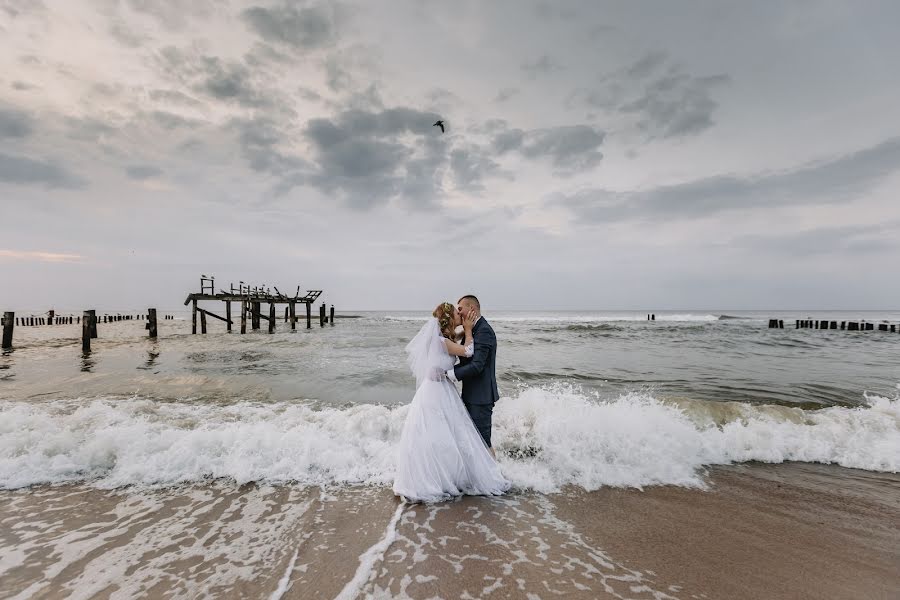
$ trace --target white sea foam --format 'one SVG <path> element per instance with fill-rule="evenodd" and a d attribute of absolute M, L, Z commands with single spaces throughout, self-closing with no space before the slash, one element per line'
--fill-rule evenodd
<path fill-rule="evenodd" d="M 62 399 L 39 402 L 0 401 L 0 488 L 15 488 L 37 484 L 86 481 L 100 488 L 195 481 L 210 478 L 230 478 L 239 482 L 295 482 L 302 485 L 360 483 L 387 485 L 393 480 L 395 448 L 408 408 L 361 405 L 349 408 L 316 409 L 302 402 L 240 403 L 226 406 L 180 402 L 160 402 L 139 398 L 98 398 L 94 399 Z M 693 401 L 676 405 L 645 394 L 631 394 L 602 402 L 571 387 L 527 388 L 517 396 L 503 398 L 495 408 L 494 438 L 504 472 L 520 488 L 550 492 L 570 483 L 592 490 L 601 486 L 702 485 L 702 466 L 749 461 L 798 461 L 828 463 L 875 471 L 900 472 L 900 399 L 869 396 L 864 407 L 813 410 Z"/>

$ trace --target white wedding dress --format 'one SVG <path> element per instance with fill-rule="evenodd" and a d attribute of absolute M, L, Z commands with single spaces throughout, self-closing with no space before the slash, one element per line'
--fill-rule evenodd
<path fill-rule="evenodd" d="M 412 502 L 434 502 L 461 495 L 498 495 L 508 491 L 510 484 L 502 475 L 499 467 L 474 425 L 455 386 L 443 374 L 455 364 L 455 358 L 448 353 L 436 319 L 432 317 L 406 347 L 408 363 L 417 381 L 417 390 L 410 406 L 397 451 L 397 468 L 393 489 L 394 493 Z"/>

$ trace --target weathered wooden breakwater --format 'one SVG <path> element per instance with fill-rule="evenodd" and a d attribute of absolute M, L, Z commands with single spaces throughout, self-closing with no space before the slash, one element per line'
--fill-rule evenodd
<path fill-rule="evenodd" d="M 864 320 L 860 321 L 842 321 L 823 319 L 818 320 L 808 319 L 795 320 L 795 329 L 816 329 L 835 330 L 858 331 L 872 331 L 876 330 L 884 332 L 900 332 L 900 326 L 884 321 L 876 323 Z M 784 329 L 784 321 L 779 319 L 769 319 L 769 328 Z"/>
<path fill-rule="evenodd" d="M 201 280 L 201 293 L 188 295 L 185 305 L 192 303 L 192 333 L 197 334 L 197 322 L 199 317 L 202 333 L 207 333 L 207 316 L 224 321 L 228 332 L 232 332 L 231 303 L 237 300 L 241 306 L 241 333 L 246 333 L 248 315 L 253 330 L 259 329 L 261 320 L 267 320 L 269 333 L 274 333 L 276 320 L 275 304 L 286 304 L 284 317 L 294 330 L 297 322 L 296 305 L 301 304 L 305 305 L 306 329 L 312 328 L 312 305 L 322 294 L 322 290 L 309 290 L 301 297 L 299 285 L 294 296 L 283 295 L 276 287 L 274 295 L 270 288 L 244 286 L 242 281 L 236 291 L 232 284 L 229 292 L 222 291 L 214 292 L 214 279 L 203 276 Z M 82 352 L 91 352 L 91 340 L 98 338 L 97 323 L 112 323 L 122 321 L 146 321 L 145 326 L 149 338 L 158 338 L 157 309 L 149 308 L 146 314 L 111 314 L 97 315 L 95 310 L 85 310 L 82 315 L 57 315 L 53 309 L 41 316 L 16 317 L 14 312 L 8 311 L 2 314 L 2 349 L 13 348 L 13 334 L 15 326 L 28 326 L 82 324 Z M 198 306 L 198 302 L 206 300 L 225 301 L 225 317 Z M 328 323 L 335 325 L 335 307 L 331 306 L 329 315 L 323 302 L 319 308 L 319 323 L 322 328 Z M 268 304 L 268 316 L 261 313 L 260 309 L 263 304 Z M 174 320 L 174 315 L 163 315 L 163 320 Z"/>

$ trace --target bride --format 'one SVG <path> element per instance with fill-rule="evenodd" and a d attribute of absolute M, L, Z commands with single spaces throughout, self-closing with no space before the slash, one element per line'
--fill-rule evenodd
<path fill-rule="evenodd" d="M 409 409 L 398 449 L 397 470 L 393 488 L 394 493 L 412 502 L 434 502 L 461 495 L 499 495 L 508 490 L 509 486 L 466 410 L 454 384 L 445 377 L 445 372 L 454 366 L 457 356 L 472 356 L 474 352 L 472 329 L 475 321 L 474 312 L 463 322 L 455 306 L 445 301 L 434 310 L 433 315 L 406 347 L 407 361 L 416 379 L 416 392 Z M 454 332 L 461 323 L 465 336 L 462 345 L 454 340 Z"/>

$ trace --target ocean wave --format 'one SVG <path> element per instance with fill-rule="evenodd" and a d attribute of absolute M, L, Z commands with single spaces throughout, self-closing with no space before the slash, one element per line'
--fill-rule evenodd
<path fill-rule="evenodd" d="M 167 485 L 225 477 L 239 482 L 293 483 L 301 485 L 390 484 L 394 469 L 394 451 L 408 408 L 361 405 L 345 408 L 316 408 L 305 402 L 254 403 L 244 402 L 225 406 L 110 397 L 91 399 L 63 399 L 40 402 L 0 401 L 0 488 L 11 489 L 46 483 L 85 482 L 104 489 L 132 485 Z M 518 488 L 551 493 L 571 484 L 590 490 L 605 486 L 638 487 L 661 484 L 702 487 L 704 466 L 752 461 L 775 463 L 790 461 L 825 463 L 882 472 L 900 472 L 900 400 L 868 395 L 864 408 L 831 407 L 819 410 L 684 400 L 678 402 L 662 401 L 646 393 L 627 394 L 611 400 L 599 400 L 569 385 L 525 388 L 517 396 L 503 398 L 495 407 L 494 440 L 504 472 Z"/>
<path fill-rule="evenodd" d="M 647 314 L 642 314 L 574 315 L 542 315 L 538 314 L 532 315 L 493 315 L 487 314 L 486 318 L 492 322 L 506 322 L 517 323 L 521 322 L 538 323 L 548 323 L 563 324 L 632 322 L 647 321 Z M 708 322 L 721 320 L 719 315 L 695 313 L 687 313 L 683 314 L 657 315 L 655 321 L 672 322 Z M 426 316 L 418 316 L 408 315 L 398 316 L 382 316 L 384 320 L 391 321 L 420 322 L 426 320 Z"/>

